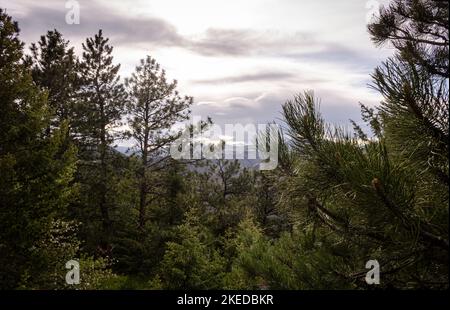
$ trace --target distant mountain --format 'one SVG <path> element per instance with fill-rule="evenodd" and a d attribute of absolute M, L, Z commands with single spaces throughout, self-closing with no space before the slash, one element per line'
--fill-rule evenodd
<path fill-rule="evenodd" d="M 121 153 L 126 155 L 130 155 L 131 153 L 132 152 L 127 152 L 129 149 L 129 147 L 121 146 L 116 146 L 115 149 L 116 150 Z"/>

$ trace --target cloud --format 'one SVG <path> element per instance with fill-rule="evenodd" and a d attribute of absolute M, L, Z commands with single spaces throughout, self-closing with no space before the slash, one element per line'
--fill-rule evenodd
<path fill-rule="evenodd" d="M 204 56 L 233 56 L 248 55 L 255 47 L 255 39 L 258 41 L 254 32 L 247 30 L 217 29 L 209 29 L 199 38 L 192 38 L 190 42 L 185 46 L 189 49 Z"/>
<path fill-rule="evenodd" d="M 25 29 L 24 35 L 28 38 L 32 37 L 33 41 L 38 39 L 45 31 L 55 28 L 71 39 L 83 39 L 96 33 L 99 29 L 103 29 L 106 36 L 110 37 L 114 44 L 129 44 L 150 43 L 160 46 L 181 46 L 186 44 L 185 39 L 179 35 L 175 27 L 162 19 L 154 17 L 132 17 L 116 11 L 104 6 L 100 6 L 94 1 L 81 3 L 80 20 L 80 24 L 66 24 L 65 17 L 67 12 L 61 0 L 57 5 L 54 0 L 44 3 L 27 5 L 23 13 L 18 15 L 19 24 L 22 29 Z"/>
<path fill-rule="evenodd" d="M 192 51 L 204 56 L 213 56 L 217 57 L 224 56 L 247 56 L 251 55 L 268 56 L 276 54 L 277 49 L 294 47 L 307 47 L 312 41 L 312 34 L 307 33 L 297 32 L 290 34 L 283 33 L 275 30 L 264 30 L 266 31 L 247 29 L 225 29 L 209 28 L 203 33 L 197 36 L 191 37 L 185 47 Z"/>
<path fill-rule="evenodd" d="M 293 93 L 287 92 L 261 93 L 256 95 L 252 94 L 246 94 L 236 97 L 232 97 L 202 105 L 193 107 L 193 115 L 200 116 L 205 120 L 207 116 L 211 116 L 214 123 L 222 126 L 228 123 L 238 123 L 245 124 L 249 123 L 258 124 L 269 123 L 275 121 L 282 124 L 282 105 L 287 101 L 293 99 Z M 340 96 L 330 91 L 324 90 L 314 92 L 316 97 L 320 103 L 320 111 L 326 122 L 331 124 L 349 126 L 349 119 L 354 119 L 357 123 L 361 123 L 360 110 L 357 103 L 348 98 Z"/>
<path fill-rule="evenodd" d="M 19 20 L 19 24 L 23 30 L 23 36 L 28 43 L 37 41 L 40 35 L 51 29 L 56 28 L 71 40 L 80 41 L 102 29 L 105 35 L 110 37 L 113 45 L 136 46 L 145 46 L 146 48 L 169 47 L 181 48 L 202 56 L 221 57 L 258 57 L 289 58 L 301 61 L 339 62 L 345 64 L 373 64 L 375 56 L 369 56 L 363 52 L 334 43 L 319 41 L 316 33 L 299 31 L 288 33 L 272 30 L 234 29 L 226 29 L 210 28 L 205 31 L 194 36 L 182 36 L 176 27 L 163 19 L 156 17 L 130 15 L 125 12 L 118 11 L 94 1 L 81 1 L 81 22 L 77 25 L 70 25 L 65 22 L 65 17 L 68 10 L 64 7 L 64 1 L 48 0 L 31 4 L 22 0 L 17 0 L 14 12 L 18 13 L 13 17 Z M 274 78 L 289 78 L 289 73 L 268 72 L 259 74 L 226 79 L 222 81 L 211 81 L 211 83 L 235 83 L 247 80 L 270 79 L 272 74 Z M 284 51 L 293 51 L 288 53 Z"/>
<path fill-rule="evenodd" d="M 367 70 L 373 68 L 379 61 L 379 56 L 374 54 L 356 50 L 337 43 L 325 43 L 327 44 L 317 45 L 316 50 L 304 52 L 284 53 L 283 56 L 294 60 L 298 62 L 313 61 L 324 63 L 338 63 L 344 65 L 355 67 L 359 67 Z"/>
<path fill-rule="evenodd" d="M 245 74 L 233 76 L 212 79 L 202 80 L 196 80 L 192 83 L 201 84 L 225 84 L 240 83 L 251 82 L 268 81 L 284 79 L 282 80 L 292 79 L 298 75 L 288 72 L 265 71 L 259 73 L 249 74 Z"/>
<path fill-rule="evenodd" d="M 241 95 L 227 98 L 213 102 L 209 102 L 207 105 L 193 106 L 193 115 L 198 115 L 205 119 L 207 116 L 211 116 L 214 122 L 221 126 L 228 123 L 235 123 L 248 124 L 246 123 L 261 124 L 271 122 L 280 117 L 281 105 L 287 98 L 285 94 L 265 93 L 245 93 Z"/>
<path fill-rule="evenodd" d="M 287 33 L 274 30 L 261 31 L 246 29 L 209 29 L 199 36 L 191 38 L 185 38 L 182 47 L 204 56 L 223 57 L 254 57 L 285 58 L 299 62 L 311 62 L 334 63 L 354 67 L 358 67 L 363 69 L 372 68 L 379 62 L 379 55 L 349 47 L 338 43 L 320 40 L 318 34 L 310 32 L 299 32 Z M 270 75 L 279 75 L 280 78 L 288 78 L 293 76 L 290 73 L 270 72 L 255 75 L 243 76 L 242 79 L 256 80 L 260 78 L 261 80 L 271 79 Z M 214 81 L 210 83 L 234 83 L 244 81 L 239 78 L 232 78 Z"/>
<path fill-rule="evenodd" d="M 269 122 L 281 118 L 281 105 L 297 91 L 307 88 L 315 88 L 317 95 L 323 98 L 322 111 L 327 120 L 334 123 L 347 122 L 348 118 L 359 119 L 358 101 L 368 97 L 364 89 L 366 81 L 359 78 L 374 68 L 382 55 L 364 50 L 364 43 L 354 45 L 349 39 L 340 43 L 324 40 L 322 34 L 308 30 L 296 31 L 294 27 L 280 31 L 262 28 L 272 24 L 263 24 L 259 29 L 232 22 L 211 28 L 201 28 L 197 34 L 188 35 L 163 18 L 168 16 L 145 16 L 115 9 L 105 2 L 81 0 L 81 24 L 68 26 L 65 21 L 66 10 L 62 0 L 44 0 L 38 1 L 16 0 L 7 2 L 8 12 L 18 21 L 22 30 L 21 37 L 27 43 L 35 42 L 48 30 L 56 28 L 79 49 L 84 38 L 94 35 L 101 27 L 113 46 L 118 46 L 115 55 L 122 64 L 134 61 L 134 57 L 143 57 L 143 48 L 159 59 L 163 59 L 162 66 L 168 67 L 168 73 L 181 80 L 180 87 L 188 85 L 183 91 L 195 96 L 198 104 L 193 107 L 194 113 L 212 117 L 219 124 L 228 122 L 255 123 Z M 131 0 L 126 4 L 135 5 Z"/>
<path fill-rule="evenodd" d="M 225 29 L 209 28 L 203 33 L 190 39 L 185 47 L 196 53 L 205 56 L 221 57 L 226 56 L 232 57 L 241 56 L 280 56 L 279 51 L 287 49 L 307 50 L 314 45 L 314 34 L 302 32 L 286 33 L 272 29 L 266 30 L 238 29 Z"/>
<path fill-rule="evenodd" d="M 213 101 L 199 101 L 201 102 L 197 102 L 196 105 L 198 106 L 202 105 L 206 105 L 215 104 L 215 102 Z"/>

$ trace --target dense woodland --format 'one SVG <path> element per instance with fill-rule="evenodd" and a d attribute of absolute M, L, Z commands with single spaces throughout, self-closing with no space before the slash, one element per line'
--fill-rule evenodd
<path fill-rule="evenodd" d="M 132 75 L 123 79 L 118 75 L 120 67 L 113 59 L 113 47 L 101 30 L 82 45 L 82 55 L 76 55 L 74 49 L 58 30 L 50 30 L 29 47 L 20 40 L 18 23 L 4 10 L 0 10 L 0 289 L 378 289 L 448 288 L 449 161 L 448 84 L 449 73 L 448 2 L 435 0 L 395 0 L 381 10 L 376 20 L 368 26 L 368 33 L 376 46 L 387 45 L 395 49 L 395 55 L 374 69 L 371 86 L 384 96 L 378 107 L 361 106 L 361 114 L 367 128 L 352 121 L 353 130 L 332 126 L 321 116 L 318 98 L 310 91 L 299 93 L 283 104 L 278 167 L 270 172 L 244 168 L 238 161 L 227 160 L 186 162 L 171 159 L 166 149 L 178 136 L 169 133 L 168 128 L 189 118 L 194 98 L 178 93 L 176 81 L 168 80 L 162 67 L 150 55 L 140 61 Z M 366 262 L 372 259 L 380 261 L 381 284 L 370 286 L 365 282 Z M 65 284 L 66 262 L 72 259 L 80 261 L 81 281 L 79 285 Z M 134 140 L 135 146 L 128 154 L 118 152 L 116 146 L 120 139 Z M 192 169 L 192 165 L 201 165 L 203 169 Z"/>

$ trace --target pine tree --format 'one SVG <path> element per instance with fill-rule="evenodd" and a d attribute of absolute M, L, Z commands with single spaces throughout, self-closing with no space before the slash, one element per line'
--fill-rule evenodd
<path fill-rule="evenodd" d="M 118 73 L 120 65 L 114 65 L 112 53 L 113 47 L 108 44 L 109 39 L 104 37 L 101 30 L 92 38 L 88 38 L 83 45 L 83 53 L 80 65 L 81 84 L 82 84 L 78 99 L 79 103 L 75 113 L 75 122 L 77 133 L 79 137 L 78 142 L 80 146 L 81 156 L 85 174 L 83 182 L 86 186 L 86 194 L 90 199 L 90 203 L 100 211 L 103 233 L 103 243 L 107 243 L 111 233 L 112 226 L 110 215 L 110 209 L 112 202 L 109 195 L 111 171 L 110 163 L 116 153 L 112 148 L 112 142 L 121 137 L 121 133 L 118 129 L 122 124 L 127 95 Z"/>
<path fill-rule="evenodd" d="M 249 212 L 255 212 L 257 201 L 252 187 L 255 183 L 254 174 L 245 168 L 242 168 L 238 160 L 229 160 L 219 159 L 215 160 L 200 161 L 196 163 L 198 171 L 195 172 L 192 177 L 193 186 L 199 199 L 202 201 L 202 207 L 206 215 L 204 220 L 207 221 L 208 225 L 218 238 L 223 235 L 229 230 L 234 230 L 245 215 Z"/>
<path fill-rule="evenodd" d="M 130 101 L 128 105 L 128 110 L 130 114 L 129 122 L 131 129 L 132 138 L 136 141 L 136 147 L 141 158 L 141 166 L 138 173 L 140 181 L 139 212 L 139 228 L 143 230 L 146 220 L 146 211 L 148 203 L 148 196 L 150 189 L 150 185 L 148 181 L 148 175 L 152 169 L 161 169 L 166 162 L 168 157 L 167 150 L 169 144 L 175 140 L 178 136 L 170 132 L 171 127 L 176 123 L 187 119 L 190 112 L 189 108 L 193 101 L 193 98 L 187 96 L 181 97 L 176 89 L 177 85 L 177 81 L 167 81 L 165 72 L 155 60 L 148 55 L 146 59 L 142 59 L 140 64 L 132 75 L 126 82 L 129 89 L 130 97 Z"/>
<path fill-rule="evenodd" d="M 185 222 L 177 227 L 178 236 L 177 240 L 167 243 L 167 249 L 162 260 L 160 277 L 163 282 L 164 289 L 217 289 L 221 288 L 223 279 L 225 262 L 218 252 L 212 245 L 211 236 L 207 228 L 202 225 L 199 220 L 198 211 L 193 208 L 187 213 Z"/>
<path fill-rule="evenodd" d="M 336 281 L 342 280 L 342 285 L 350 282 L 359 287 L 366 287 L 364 263 L 371 259 L 377 259 L 381 266 L 381 285 L 385 287 L 412 288 L 443 288 L 448 287 L 448 75 L 448 39 L 448 4 L 441 1 L 395 1 L 389 8 L 381 10 L 380 18 L 368 27 L 376 42 L 390 41 L 397 49 L 397 54 L 375 70 L 373 76 L 374 86 L 385 97 L 380 106 L 375 109 L 362 106 L 362 118 L 368 122 L 373 132 L 372 137 L 357 126 L 354 134 L 327 124 L 319 112 L 317 99 L 309 92 L 297 96 L 282 107 L 288 130 L 292 154 L 284 159 L 297 158 L 282 165 L 291 168 L 285 176 L 289 179 L 282 204 L 293 204 L 304 219 L 303 225 L 316 225 L 314 239 L 322 245 L 315 248 L 340 257 L 338 262 L 325 261 L 316 267 L 328 270 L 336 275 Z"/>
<path fill-rule="evenodd" d="M 417 165 L 417 169 L 430 170 L 438 179 L 442 183 L 448 186 L 449 182 L 448 160 L 449 150 L 449 132 L 448 121 L 449 103 L 448 98 L 449 54 L 448 1 L 422 1 L 394 1 L 388 8 L 381 10 L 378 20 L 369 26 L 373 41 L 378 44 L 391 43 L 397 50 L 397 55 L 378 67 L 373 75 L 375 89 L 382 93 L 385 99 L 382 106 L 380 115 L 383 119 L 383 127 L 392 149 L 406 160 Z M 408 159 L 400 153 L 407 154 Z M 410 134 L 414 131 L 415 135 Z"/>
<path fill-rule="evenodd" d="M 73 114 L 76 97 L 79 87 L 78 65 L 79 66 L 77 57 L 75 56 L 73 47 L 69 47 L 69 41 L 64 40 L 61 33 L 56 30 L 48 31 L 46 35 L 41 37 L 37 44 L 33 43 L 31 46 L 32 55 L 26 60 L 32 64 L 32 73 L 33 79 L 40 88 L 48 92 L 48 103 L 52 111 L 55 115 L 52 121 L 52 128 L 59 128 L 64 121 L 68 121 L 70 128 L 73 121 Z"/>
<path fill-rule="evenodd" d="M 122 177 L 118 180 L 121 184 L 117 193 L 121 207 L 117 209 L 113 215 L 118 221 L 115 229 L 114 248 L 113 254 L 117 262 L 115 270 L 142 279 L 155 275 L 166 251 L 166 242 L 175 240 L 177 227 L 184 220 L 184 213 L 190 204 L 187 200 L 187 185 L 184 177 L 185 173 L 180 165 L 172 164 L 165 169 L 154 171 L 148 175 L 148 181 L 153 185 L 150 193 L 146 212 L 147 220 L 144 227 L 139 227 L 139 209 L 130 207 L 139 205 L 139 175 L 135 175 L 141 165 L 139 157 L 135 157 L 130 160 L 134 165 L 127 170 L 129 175 Z"/>
<path fill-rule="evenodd" d="M 66 136 L 67 126 L 63 123 L 60 129 L 53 131 L 51 135 L 45 134 L 52 116 L 47 101 L 47 94 L 35 86 L 28 66 L 22 62 L 24 44 L 20 41 L 18 24 L 0 8 L 0 111 L 0 203 L 0 253 L 0 288 L 31 287 L 40 278 L 51 276 L 46 269 L 39 268 L 43 260 L 52 260 L 57 258 L 40 247 L 41 241 L 47 237 L 54 222 L 65 213 L 66 208 L 75 192 L 71 182 L 76 162 L 74 146 L 62 147 L 67 145 Z M 62 268 L 65 262 L 59 262 Z"/>
<path fill-rule="evenodd" d="M 390 43 L 395 47 L 402 59 L 407 61 L 434 76 L 438 78 L 449 78 L 449 69 L 448 28 L 449 16 L 448 9 L 449 5 L 448 1 L 430 0 L 416 0 L 412 1 L 398 0 L 394 0 L 386 7 L 381 8 L 379 16 L 375 22 L 370 24 L 368 28 L 372 39 L 375 44 L 380 45 Z"/>

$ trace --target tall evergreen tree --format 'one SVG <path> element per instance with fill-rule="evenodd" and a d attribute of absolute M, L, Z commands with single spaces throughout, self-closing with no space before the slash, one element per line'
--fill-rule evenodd
<path fill-rule="evenodd" d="M 130 98 L 128 109 L 130 115 L 129 122 L 131 129 L 132 138 L 136 141 L 136 147 L 141 158 L 141 166 L 138 173 L 140 181 L 139 210 L 139 226 L 141 229 L 145 226 L 146 218 L 146 210 L 148 202 L 147 196 L 150 190 L 150 185 L 148 181 L 148 175 L 152 169 L 160 169 L 168 157 L 167 149 L 170 143 L 179 136 L 170 132 L 171 126 L 179 122 L 187 119 L 190 112 L 189 108 L 193 101 L 193 98 L 187 96 L 181 97 L 176 89 L 177 85 L 177 81 L 167 81 L 165 72 L 155 60 L 148 55 L 146 59 L 142 59 L 140 64 L 132 75 L 126 82 L 129 88 Z"/>
<path fill-rule="evenodd" d="M 48 92 L 48 103 L 52 111 L 55 115 L 52 121 L 52 127 L 59 128 L 64 121 L 68 121 L 70 126 L 73 121 L 73 115 L 76 96 L 79 87 L 78 66 L 78 60 L 74 53 L 73 47 L 69 47 L 69 41 L 64 40 L 62 34 L 56 30 L 48 31 L 46 35 L 41 37 L 38 43 L 32 43 L 31 48 L 32 56 L 28 59 L 32 64 L 32 76 L 37 85 Z"/>
<path fill-rule="evenodd" d="M 35 287 L 31 284 L 52 275 L 44 273 L 49 269 L 42 262 L 58 259 L 47 251 L 42 241 L 47 238 L 54 223 L 64 212 L 74 192 L 71 182 L 76 162 L 74 146 L 62 148 L 66 143 L 66 127 L 63 123 L 60 129 L 53 131 L 51 135 L 45 134 L 52 116 L 47 102 L 47 94 L 34 85 L 29 68 L 22 62 L 23 54 L 23 44 L 20 40 L 18 24 L 0 8 L 0 172 L 0 253 L 0 288 Z M 64 262 L 58 261 L 60 267 L 64 268 Z"/>
<path fill-rule="evenodd" d="M 216 289 L 221 288 L 223 279 L 225 262 L 223 258 L 212 245 L 211 235 L 208 231 L 199 221 L 197 210 L 193 209 L 187 212 L 185 222 L 177 227 L 178 238 L 174 241 L 168 242 L 166 251 L 163 259 L 161 263 L 161 272 L 160 277 L 163 281 L 163 287 L 167 289 Z"/>
<path fill-rule="evenodd" d="M 105 38 L 101 30 L 92 38 L 88 38 L 83 45 L 83 53 L 80 65 L 81 85 L 77 108 L 75 113 L 76 129 L 79 136 L 78 142 L 80 146 L 81 156 L 84 172 L 85 195 L 89 198 L 88 204 L 96 207 L 100 212 L 103 231 L 104 243 L 108 241 L 112 226 L 109 209 L 113 203 L 109 193 L 110 189 L 111 161 L 116 153 L 112 148 L 114 141 L 122 136 L 119 128 L 122 124 L 127 95 L 118 73 L 120 65 L 114 65 L 112 53 L 113 47 L 108 44 L 109 39 Z"/>
<path fill-rule="evenodd" d="M 283 106 L 283 112 L 288 128 L 292 155 L 280 157 L 283 167 L 283 159 L 296 158 L 285 165 L 291 169 L 286 175 L 289 181 L 282 204 L 294 204 L 305 220 L 300 229 L 314 226 L 312 239 L 317 241 L 316 249 L 339 257 L 338 262 L 325 261 L 317 267 L 336 274 L 336 281 L 353 282 L 356 287 L 365 285 L 364 263 L 371 259 L 377 259 L 381 266 L 381 284 L 385 287 L 414 288 L 448 288 L 448 168 L 448 55 L 448 4 L 441 1 L 394 1 L 390 7 L 381 9 L 380 16 L 369 28 L 376 42 L 390 41 L 397 49 L 397 54 L 375 70 L 373 77 L 375 87 L 385 98 L 376 110 L 362 106 L 362 117 L 369 123 L 374 134 L 372 138 L 356 126 L 355 136 L 326 124 L 319 111 L 316 99 L 310 92 L 297 96 Z"/>

